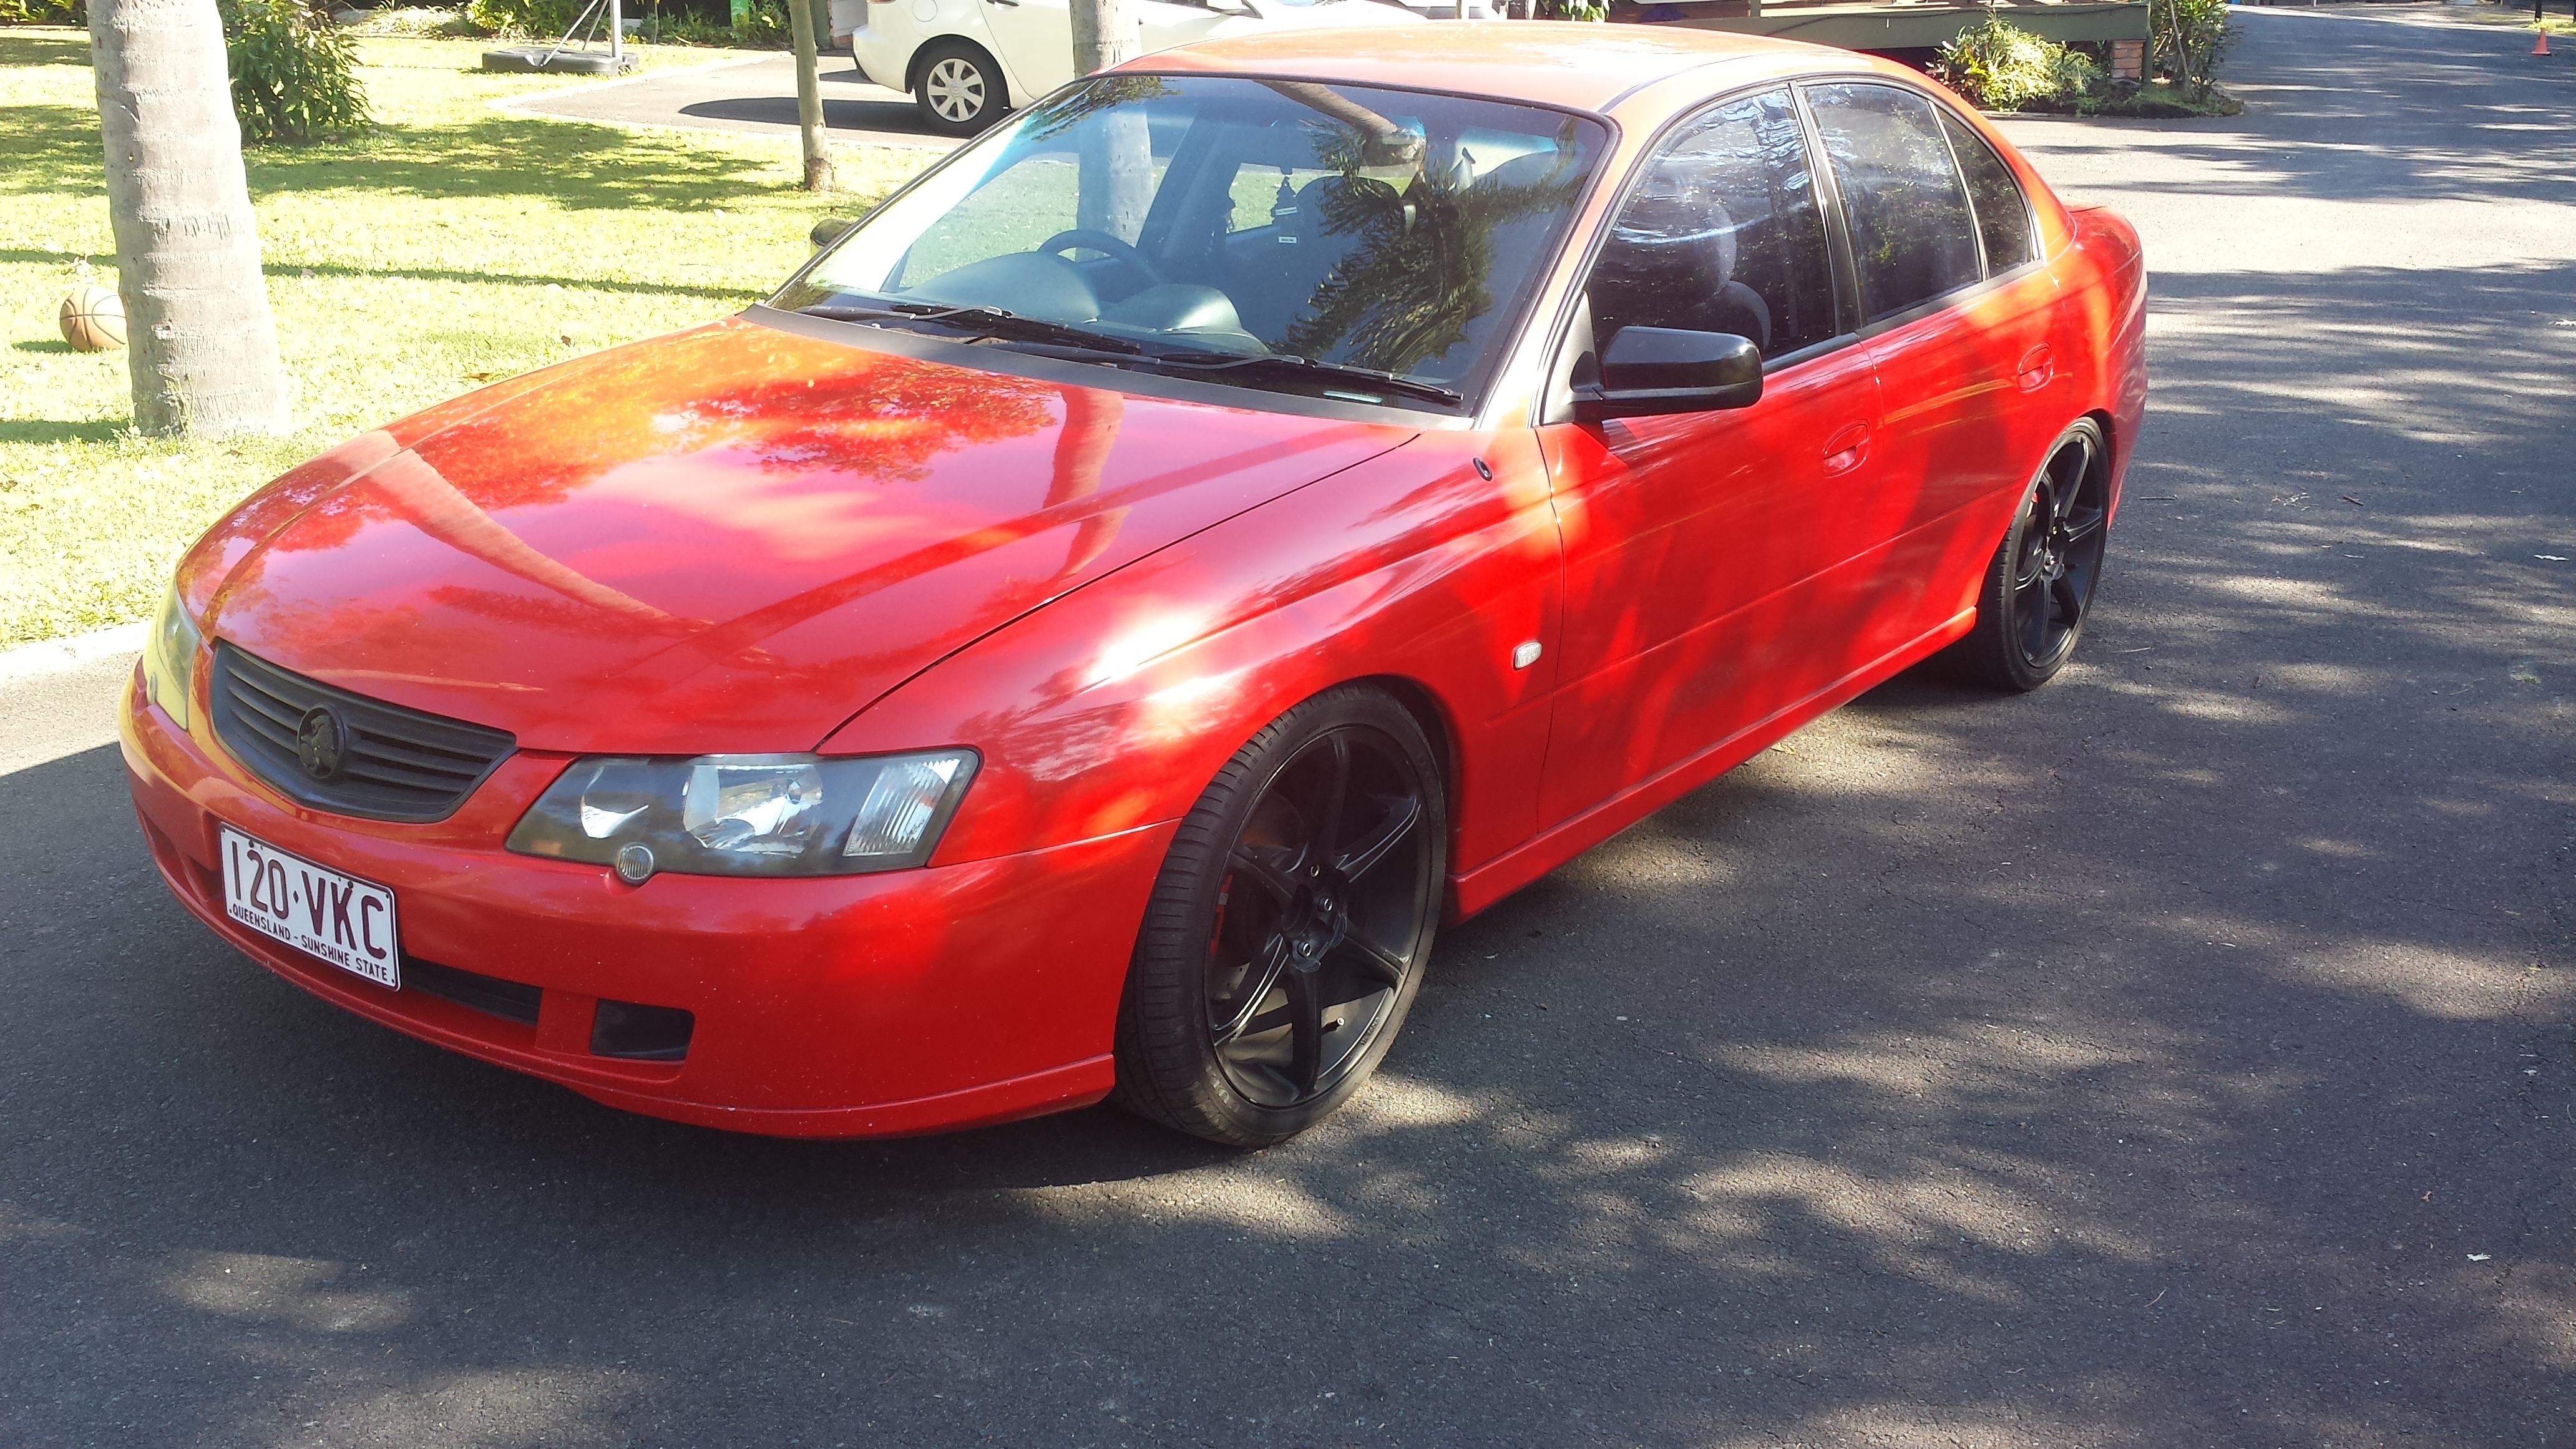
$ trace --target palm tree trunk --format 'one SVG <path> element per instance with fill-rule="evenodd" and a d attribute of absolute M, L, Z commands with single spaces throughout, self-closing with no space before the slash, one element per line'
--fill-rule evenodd
<path fill-rule="evenodd" d="M 1092 120 L 1082 128 L 1078 149 L 1077 228 L 1105 231 L 1131 243 L 1138 237 L 1151 197 L 1153 180 L 1150 139 L 1142 111 L 1129 107 Z M 1072 0 L 1070 13 L 1074 68 L 1079 77 L 1117 66 L 1141 54 L 1140 17 L 1124 0 Z"/>
<path fill-rule="evenodd" d="M 818 53 L 813 0 L 787 0 L 796 66 L 798 112 L 803 155 L 804 189 L 820 193 L 834 189 L 833 170 L 826 139 L 826 124 L 819 90 Z"/>
<path fill-rule="evenodd" d="M 108 195 L 129 334 L 129 366 L 135 423 L 144 433 L 208 435 L 288 430 L 291 400 L 276 345 L 228 80 L 225 44 L 215 0 L 92 0 L 89 9 Z"/>
<path fill-rule="evenodd" d="M 1123 0 L 1072 0 L 1070 11 L 1074 74 L 1081 77 L 1117 65 L 1140 54 L 1140 19 Z"/>

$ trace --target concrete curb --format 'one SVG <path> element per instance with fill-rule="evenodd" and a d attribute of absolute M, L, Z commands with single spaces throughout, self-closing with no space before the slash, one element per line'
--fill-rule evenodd
<path fill-rule="evenodd" d="M 150 630 L 149 621 L 140 621 L 17 647 L 0 652 L 0 686 L 74 672 L 109 657 L 139 655 Z"/>

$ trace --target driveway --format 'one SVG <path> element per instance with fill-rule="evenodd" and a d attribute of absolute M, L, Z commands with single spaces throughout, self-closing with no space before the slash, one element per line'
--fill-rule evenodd
<path fill-rule="evenodd" d="M 636 126 L 661 126 L 792 137 L 798 134 L 794 58 L 781 53 L 751 60 L 653 73 L 549 91 L 510 103 L 510 109 L 532 114 Z M 916 147 L 941 153 L 955 148 L 959 140 L 934 134 L 922 126 L 911 96 L 870 83 L 845 52 L 820 56 L 819 78 L 827 127 L 836 139 L 869 144 Z"/>
<path fill-rule="evenodd" d="M 2231 68 L 2252 109 L 2225 122 L 2015 125 L 2044 171 L 2137 219 L 2156 265 L 2153 413 L 2080 662 L 2037 695 L 2001 700 L 1914 676 L 1892 682 L 1443 938 L 1430 982 L 1380 1081 L 1323 1130 L 1254 1156 L 1209 1150 L 1101 1110 L 940 1139 L 844 1144 L 748 1140 L 646 1121 L 417 1044 L 321 1005 L 218 945 L 162 895 L 135 834 L 106 725 L 115 661 L 4 686 L 10 796 L 0 911 L 0 1441 L 15 1445 L 1752 1445 L 2540 1449 L 2576 1438 L 2576 404 L 2576 61 L 2532 62 L 2515 34 L 2253 11 Z"/>

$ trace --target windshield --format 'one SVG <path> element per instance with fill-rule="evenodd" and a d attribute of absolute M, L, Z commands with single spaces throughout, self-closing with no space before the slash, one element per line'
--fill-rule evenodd
<path fill-rule="evenodd" d="M 1564 113 L 1490 100 L 1309 82 L 1118 74 L 1069 89 L 991 133 L 847 233 L 770 303 L 780 308 L 994 340 L 996 344 L 1237 385 L 1407 406 L 1459 408 L 1497 360 L 1498 336 L 1554 255 L 1606 138 L 1600 124 Z"/>

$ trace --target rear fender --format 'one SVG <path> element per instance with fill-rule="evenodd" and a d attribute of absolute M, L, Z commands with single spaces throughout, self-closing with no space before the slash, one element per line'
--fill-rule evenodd
<path fill-rule="evenodd" d="M 2101 358 L 2101 375 L 2089 382 L 2086 409 L 2105 422 L 2110 444 L 2112 505 L 2116 513 L 2120 489 L 2143 419 L 2147 396 L 2146 319 L 2148 280 L 2141 238 L 2125 217 L 2103 205 L 2071 209 L 2071 243 L 2060 271 L 2070 326 L 2079 331 L 2066 355 Z"/>

